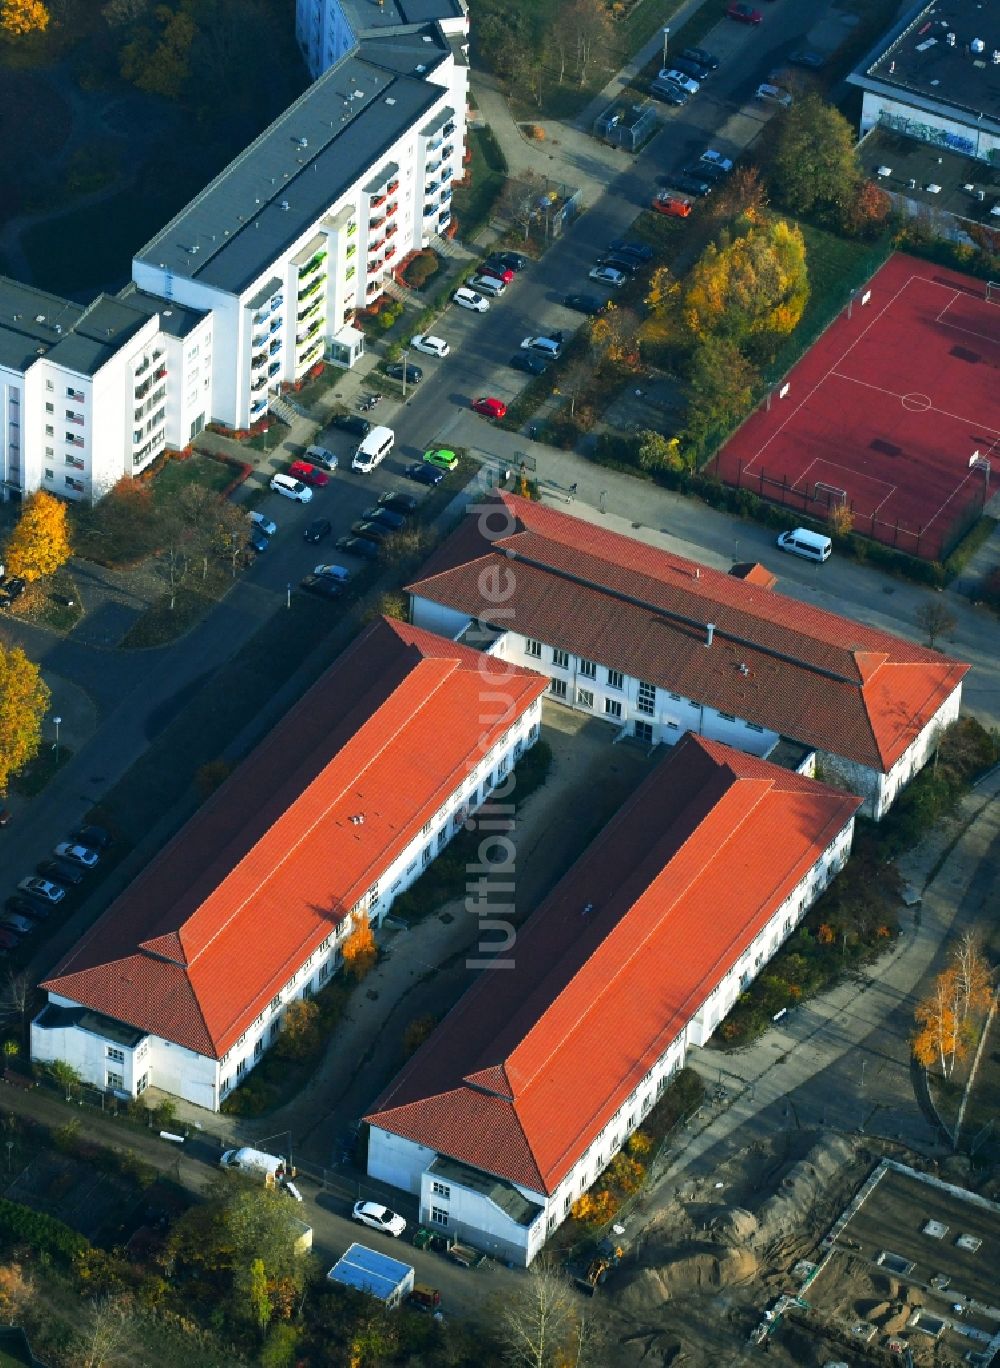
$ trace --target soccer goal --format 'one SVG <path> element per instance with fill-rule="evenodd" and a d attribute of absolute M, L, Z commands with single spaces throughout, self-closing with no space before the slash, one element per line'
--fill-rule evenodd
<path fill-rule="evenodd" d="M 1000 281 L 988 281 L 986 285 L 986 298 L 987 302 L 1000 303 Z"/>
<path fill-rule="evenodd" d="M 848 501 L 847 490 L 824 482 L 815 482 L 813 489 L 813 501 L 824 501 L 829 507 L 846 505 Z"/>

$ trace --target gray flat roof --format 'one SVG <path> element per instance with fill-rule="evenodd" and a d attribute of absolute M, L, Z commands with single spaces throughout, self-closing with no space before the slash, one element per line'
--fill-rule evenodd
<path fill-rule="evenodd" d="M 74 326 L 85 310 L 82 306 L 0 275 L 0 364 L 18 370 L 24 370 L 41 355 L 47 354 L 60 338 L 59 327 L 64 331 Z"/>
<path fill-rule="evenodd" d="M 544 1208 L 524 1197 L 514 1185 L 504 1179 L 488 1174 L 445 1156 L 438 1156 L 429 1167 L 430 1172 L 487 1198 L 519 1225 L 526 1227 L 531 1225 Z"/>
<path fill-rule="evenodd" d="M 1000 6 L 983 4 L 981 0 L 926 0 L 912 9 L 879 46 L 869 53 L 848 79 L 854 84 L 895 96 L 919 108 L 947 113 L 956 121 L 974 128 L 985 123 L 995 129 L 1000 115 L 1000 65 L 993 65 L 992 53 L 1000 49 Z M 953 45 L 947 36 L 954 35 Z"/>
<path fill-rule="evenodd" d="M 163 333 L 179 338 L 187 336 L 205 317 L 205 313 L 163 298 L 143 292 L 131 282 L 117 294 L 120 300 L 150 316 L 158 314 L 160 318 L 160 328 Z"/>
<path fill-rule="evenodd" d="M 450 47 L 437 25 L 426 25 L 418 29 L 386 30 L 365 37 L 360 54 L 385 70 L 405 75 L 424 75 L 417 68 L 423 66 L 429 71 L 448 55 Z"/>
<path fill-rule="evenodd" d="M 859 146 L 859 158 L 867 176 L 888 191 L 925 206 L 929 211 L 946 212 L 1000 231 L 1000 216 L 994 216 L 990 211 L 1000 203 L 1000 168 L 878 127 Z M 891 170 L 889 176 L 878 176 L 879 168 Z M 937 192 L 928 191 L 926 187 L 933 184 L 941 187 Z M 983 200 L 978 199 L 978 191 L 983 192 Z"/>
<path fill-rule="evenodd" d="M 355 36 L 359 38 L 382 29 L 406 25 L 423 24 L 437 20 L 461 18 L 467 12 L 461 0 L 385 0 L 380 4 L 373 4 L 371 0 L 340 0 L 340 5 Z"/>
<path fill-rule="evenodd" d="M 445 95 L 445 88 L 418 78 L 393 74 L 351 53 L 324 74 L 139 252 L 136 260 L 238 296 L 356 182 L 366 175 L 415 121 Z"/>
<path fill-rule="evenodd" d="M 80 1007 L 71 1008 L 49 1003 L 37 1017 L 38 1024 L 47 1029 L 64 1029 L 75 1027 L 133 1049 L 146 1036 L 145 1032 L 89 1009 Z"/>

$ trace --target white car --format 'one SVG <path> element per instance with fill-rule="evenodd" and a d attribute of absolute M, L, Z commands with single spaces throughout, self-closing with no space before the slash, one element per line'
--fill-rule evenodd
<path fill-rule="evenodd" d="M 537 336 L 530 336 L 523 339 L 520 345 L 522 349 L 532 351 L 555 360 L 561 355 L 561 344 L 558 339 L 542 335 Z"/>
<path fill-rule="evenodd" d="M 277 524 L 263 514 L 257 511 L 253 511 L 248 514 L 249 521 L 255 525 L 263 534 L 269 537 L 273 536 L 277 531 Z"/>
<path fill-rule="evenodd" d="M 625 283 L 627 278 L 624 273 L 611 267 L 603 266 L 597 266 L 590 270 L 588 278 L 618 289 Z"/>
<path fill-rule="evenodd" d="M 700 90 L 700 82 L 676 69 L 664 68 L 658 72 L 657 80 L 677 86 L 691 96 L 695 94 Z"/>
<path fill-rule="evenodd" d="M 459 287 L 452 296 L 454 302 L 465 309 L 482 313 L 489 310 L 489 301 L 480 294 L 473 290 L 465 287 Z"/>
<path fill-rule="evenodd" d="M 434 335 L 426 334 L 419 334 L 412 337 L 410 344 L 414 349 L 424 354 L 439 357 L 444 357 L 448 355 L 450 350 L 449 344 L 444 340 Z"/>
<path fill-rule="evenodd" d="M 730 159 L 725 157 L 718 151 L 714 149 L 708 149 L 700 157 L 700 162 L 723 173 L 727 174 L 733 170 L 734 162 Z"/>
<path fill-rule="evenodd" d="M 314 575 L 326 577 L 339 583 L 346 584 L 351 578 L 350 572 L 344 567 L 335 564 L 323 563 L 315 566 L 313 573 Z"/>
<path fill-rule="evenodd" d="M 97 852 L 83 845 L 68 841 L 57 844 L 54 850 L 54 856 L 63 859 L 87 869 L 93 869 L 99 862 L 99 856 Z"/>
<path fill-rule="evenodd" d="M 312 498 L 312 489 L 301 482 L 283 473 L 276 473 L 269 482 L 271 490 L 278 493 L 287 498 L 303 503 L 309 503 Z"/>
<path fill-rule="evenodd" d="M 761 83 L 755 91 L 755 98 L 764 102 L 778 105 L 783 108 L 789 108 L 793 102 L 793 98 L 791 94 L 779 87 L 769 83 Z"/>
<path fill-rule="evenodd" d="M 43 902 L 58 904 L 65 896 L 66 890 L 61 885 L 37 876 L 29 876 L 19 881 L 17 886 L 19 890 Z"/>
<path fill-rule="evenodd" d="M 405 1219 L 383 1205 L 373 1202 L 360 1201 L 353 1206 L 353 1217 L 354 1221 L 398 1238 L 403 1234 L 406 1228 Z"/>

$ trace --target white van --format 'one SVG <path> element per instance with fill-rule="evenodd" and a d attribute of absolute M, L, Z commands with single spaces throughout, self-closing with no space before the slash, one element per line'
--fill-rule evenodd
<path fill-rule="evenodd" d="M 369 473 L 382 462 L 394 444 L 394 430 L 384 426 L 376 426 L 363 438 L 356 451 L 352 461 L 352 469 Z"/>
<path fill-rule="evenodd" d="M 822 562 L 828 559 L 832 553 L 832 543 L 831 538 L 804 528 L 783 532 L 777 539 L 777 546 L 784 551 L 812 560 Z"/>
<path fill-rule="evenodd" d="M 250 1176 L 259 1175 L 269 1186 L 294 1176 L 295 1170 L 289 1168 L 284 1159 L 250 1147 L 241 1148 L 225 1151 L 220 1158 L 220 1166 L 227 1169 L 236 1169 Z"/>

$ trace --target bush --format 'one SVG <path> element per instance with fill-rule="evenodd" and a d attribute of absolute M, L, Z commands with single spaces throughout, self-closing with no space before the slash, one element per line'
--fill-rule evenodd
<path fill-rule="evenodd" d="M 0 1236 L 8 1245 L 24 1242 L 37 1254 L 45 1254 L 62 1262 L 68 1263 L 91 1247 L 88 1241 L 61 1221 L 0 1197 Z"/>
<path fill-rule="evenodd" d="M 405 269 L 403 276 L 405 284 L 411 288 L 420 289 L 440 270 L 441 263 L 437 255 L 433 250 L 428 248 L 417 252 Z"/>

